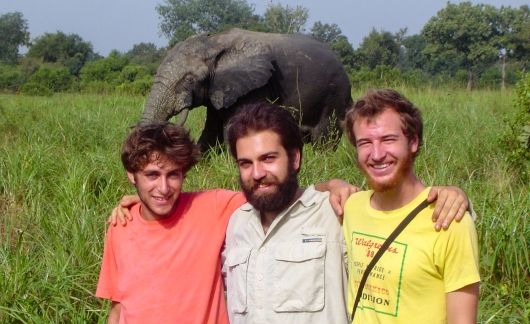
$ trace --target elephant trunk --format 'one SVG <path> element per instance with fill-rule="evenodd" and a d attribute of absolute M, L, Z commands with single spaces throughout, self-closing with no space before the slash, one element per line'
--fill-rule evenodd
<path fill-rule="evenodd" d="M 165 121 L 178 114 L 177 124 L 181 126 L 185 123 L 189 110 L 191 94 L 186 91 L 177 93 L 162 82 L 155 82 L 145 106 L 141 119 L 142 122 Z"/>

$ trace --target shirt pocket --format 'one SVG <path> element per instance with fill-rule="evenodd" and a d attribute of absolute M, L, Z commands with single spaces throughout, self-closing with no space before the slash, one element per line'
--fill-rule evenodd
<path fill-rule="evenodd" d="M 250 248 L 235 248 L 228 251 L 226 260 L 227 268 L 226 278 L 227 286 L 227 298 L 228 308 L 231 313 L 242 313 L 246 312 L 247 306 L 247 282 L 248 262 L 251 250 Z"/>
<path fill-rule="evenodd" d="M 296 242 L 281 243 L 276 246 L 275 257 L 274 275 L 275 279 L 275 297 L 274 310 L 277 312 L 310 312 L 319 311 L 324 308 L 325 284 L 324 278 L 326 245 L 326 240 L 324 235 L 317 236 L 303 236 L 304 241 Z"/>

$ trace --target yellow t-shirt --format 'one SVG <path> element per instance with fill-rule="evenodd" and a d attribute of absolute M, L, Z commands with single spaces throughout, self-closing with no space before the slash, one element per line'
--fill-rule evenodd
<path fill-rule="evenodd" d="M 459 223 L 453 222 L 448 229 L 436 232 L 431 218 L 435 207 L 431 205 L 421 211 L 395 240 L 373 268 L 366 282 L 355 316 L 355 323 L 446 323 L 445 294 L 476 282 L 480 281 L 479 272 L 477 235 L 472 219 L 467 213 Z M 349 275 L 348 308 L 351 311 L 362 275 L 371 259 L 388 236 L 409 213 L 427 197 L 430 188 L 427 188 L 410 203 L 396 210 L 388 211 L 375 210 L 369 205 L 373 191 L 358 192 L 350 197 L 346 203 L 343 230 L 347 246 Z"/>

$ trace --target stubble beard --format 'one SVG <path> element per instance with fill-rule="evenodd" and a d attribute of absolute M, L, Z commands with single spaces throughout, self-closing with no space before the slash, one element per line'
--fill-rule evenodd
<path fill-rule="evenodd" d="M 376 179 L 372 178 L 366 169 L 362 166 L 361 168 L 364 174 L 371 189 L 375 192 L 385 192 L 389 191 L 398 187 L 401 182 L 405 180 L 405 179 L 411 171 L 413 167 L 414 159 L 413 155 L 409 155 L 408 157 L 398 162 L 397 170 L 390 179 L 384 182 L 377 181 Z"/>

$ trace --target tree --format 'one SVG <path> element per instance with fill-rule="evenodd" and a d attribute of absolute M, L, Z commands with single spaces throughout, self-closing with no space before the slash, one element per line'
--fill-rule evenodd
<path fill-rule="evenodd" d="M 426 57 L 423 52 L 426 45 L 426 42 L 423 36 L 418 34 L 403 38 L 401 44 L 400 61 L 400 65 L 403 70 L 425 69 L 428 65 L 428 61 Z"/>
<path fill-rule="evenodd" d="M 337 24 L 330 24 L 332 25 L 326 23 L 324 24 L 319 21 L 316 21 L 311 29 L 311 36 L 316 39 L 322 42 L 329 44 L 333 43 L 342 33 L 341 29 L 339 28 Z"/>
<path fill-rule="evenodd" d="M 497 16 L 496 10 L 493 6 L 481 4 L 472 5 L 469 1 L 457 4 L 449 3 L 433 17 L 427 23 L 421 32 L 427 43 L 424 52 L 430 61 L 438 63 L 442 60 L 453 57 L 461 64 L 460 68 L 465 69 L 468 75 L 467 89 L 472 89 L 478 72 L 485 67 L 491 65 L 498 58 L 498 49 L 494 41 L 498 35 L 495 20 Z"/>
<path fill-rule="evenodd" d="M 506 60 L 510 57 L 521 62 L 524 71 L 526 68 L 530 59 L 530 11 L 529 7 L 525 5 L 517 9 L 509 7 L 501 7 L 499 11 L 498 28 L 499 35 L 497 41 L 501 60 L 502 88 L 505 88 L 506 78 Z"/>
<path fill-rule="evenodd" d="M 29 49 L 27 55 L 28 57 L 39 58 L 46 63 L 58 63 L 62 64 L 68 68 L 71 74 L 78 75 L 79 71 L 87 61 L 93 59 L 95 55 L 92 48 L 92 44 L 83 40 L 79 35 L 75 34 L 66 35 L 64 32 L 59 31 L 55 33 L 46 33 L 34 40 L 33 44 Z"/>
<path fill-rule="evenodd" d="M 343 35 L 341 29 L 335 24 L 324 24 L 319 21 L 316 21 L 311 29 L 311 36 L 316 39 L 323 42 L 327 43 L 340 58 L 344 66 L 350 69 L 352 69 L 354 65 L 354 50 L 351 44 L 345 35 Z"/>
<path fill-rule="evenodd" d="M 12 13 L 7 13 L 0 16 L 0 62 L 11 64 L 15 64 L 19 58 L 19 53 L 18 51 L 20 46 L 25 46 L 29 45 L 29 34 L 27 21 L 23 17 L 22 13 L 18 12 L 14 12 Z"/>
<path fill-rule="evenodd" d="M 378 32 L 374 29 L 372 29 L 368 36 L 365 37 L 356 52 L 356 56 L 359 61 L 358 63 L 362 66 L 366 66 L 371 69 L 381 65 L 392 67 L 396 66 L 398 62 L 400 50 L 400 46 L 396 41 L 395 36 L 389 32 L 385 31 Z"/>
<path fill-rule="evenodd" d="M 160 28 L 163 35 L 170 40 L 170 46 L 185 39 L 194 34 L 205 32 L 219 32 L 227 29 L 231 27 L 238 27 L 245 28 L 249 26 L 254 25 L 259 18 L 253 15 L 254 9 L 244 0 L 164 0 L 164 4 L 157 5 L 156 9 L 161 18 Z"/>
<path fill-rule="evenodd" d="M 167 50 L 164 48 L 157 49 L 157 47 L 152 43 L 139 43 L 134 45 L 132 49 L 128 51 L 125 55 L 129 58 L 129 63 L 133 64 L 148 66 L 151 70 L 154 66 L 154 70 L 156 70 L 156 66 L 158 66 L 166 54 Z"/>
<path fill-rule="evenodd" d="M 265 12 L 263 22 L 268 32 L 283 33 L 299 33 L 304 31 L 304 25 L 306 24 L 309 13 L 308 9 L 301 6 L 297 6 L 293 8 L 288 5 L 284 7 L 280 4 L 270 4 Z"/>

